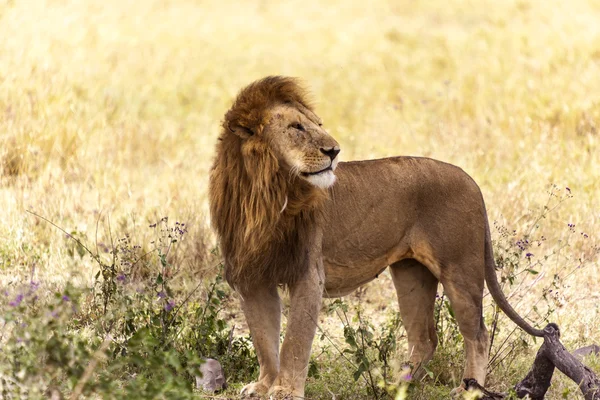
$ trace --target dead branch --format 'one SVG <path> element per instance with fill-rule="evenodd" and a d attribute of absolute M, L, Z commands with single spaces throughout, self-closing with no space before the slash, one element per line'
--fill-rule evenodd
<path fill-rule="evenodd" d="M 551 323 L 544 328 L 544 342 L 538 351 L 534 362 L 530 371 L 522 381 L 515 385 L 515 390 L 519 398 L 523 398 L 528 395 L 531 400 L 543 400 L 550 385 L 555 368 L 562 372 L 572 380 L 577 383 L 586 400 L 600 400 L 600 380 L 593 371 L 581 363 L 577 357 L 596 352 L 598 347 L 594 345 L 573 351 L 574 354 L 569 353 L 560 341 L 560 330 L 556 324 Z M 489 392 L 478 384 L 474 379 L 465 379 L 464 383 L 467 390 L 479 390 L 483 395 L 482 400 L 497 400 L 506 398 L 506 394 Z"/>

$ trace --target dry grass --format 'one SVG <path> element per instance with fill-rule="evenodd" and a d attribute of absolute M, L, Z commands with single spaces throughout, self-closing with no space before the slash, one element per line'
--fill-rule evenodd
<path fill-rule="evenodd" d="M 330 132 L 341 142 L 343 160 L 405 154 L 434 157 L 463 167 L 482 187 L 491 219 L 522 235 L 528 232 L 546 201 L 549 184 L 556 183 L 561 194 L 567 185 L 575 196 L 550 213 L 537 233 L 548 238 L 535 257 L 550 255 L 537 281 L 526 280 L 514 299 L 525 314 L 559 270 L 563 277 L 580 263 L 582 267 L 563 281 L 554 319 L 564 327 L 567 340 L 574 342 L 600 341 L 597 283 L 600 277 L 595 256 L 600 219 L 600 3 L 592 1 L 393 1 L 332 1 L 321 4 L 302 1 L 131 1 L 0 0 L 0 260 L 0 287 L 30 277 L 59 286 L 69 280 L 88 284 L 95 271 L 92 261 L 70 258 L 62 235 L 25 212 L 31 209 L 91 242 L 109 242 L 109 230 L 134 232 L 142 243 L 153 239 L 145 226 L 165 215 L 193 224 L 185 253 L 195 255 L 188 263 L 202 276 L 204 249 L 192 243 L 206 239 L 207 213 L 206 197 L 207 175 L 219 122 L 237 90 L 254 79 L 270 74 L 299 75 L 313 91 L 318 110 Z M 393 302 L 390 282 L 376 284 L 382 294 L 371 298 L 376 305 Z M 569 232 L 567 223 L 576 224 L 575 233 Z"/>

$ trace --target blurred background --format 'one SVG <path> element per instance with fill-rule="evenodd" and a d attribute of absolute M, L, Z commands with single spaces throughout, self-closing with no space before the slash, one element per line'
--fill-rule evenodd
<path fill-rule="evenodd" d="M 0 199 L 4 215 L 0 224 L 1 248 L 12 249 L 31 242 L 49 244 L 46 228 L 39 238 L 25 209 L 36 211 L 69 230 L 91 231 L 99 212 L 125 225 L 170 216 L 196 221 L 196 230 L 207 221 L 207 174 L 220 121 L 238 90 L 254 80 L 274 73 L 300 77 L 313 94 L 316 107 L 330 133 L 340 141 L 342 161 L 409 154 L 432 157 L 461 166 L 482 186 L 491 219 L 510 223 L 514 229 L 528 229 L 527 216 L 546 202 L 549 185 L 568 186 L 576 197 L 550 216 L 550 238 L 571 222 L 587 232 L 598 231 L 600 214 L 600 162 L 598 158 L 600 109 L 600 2 L 580 0 L 570 2 L 524 1 L 332 1 L 328 2 L 260 1 L 40 1 L 0 2 L 0 159 L 2 163 Z M 51 247 L 41 251 L 51 266 L 63 263 Z M 13 273 L 27 263 L 8 261 Z"/>
<path fill-rule="evenodd" d="M 93 247 L 110 247 L 111 236 L 126 232 L 144 247 L 154 239 L 147 226 L 166 216 L 188 224 L 187 238 L 178 254 L 186 286 L 214 273 L 214 239 L 209 230 L 206 195 L 209 170 L 221 119 L 239 90 L 252 81 L 273 74 L 299 77 L 309 89 L 326 128 L 340 142 L 342 161 L 398 155 L 417 155 L 436 158 L 462 167 L 482 186 L 496 245 L 534 236 L 544 244 L 519 256 L 539 273 L 523 279 L 543 285 L 552 283 L 558 270 L 566 280 L 557 298 L 555 320 L 569 322 L 572 337 L 589 337 L 591 322 L 598 318 L 597 234 L 600 229 L 600 2 L 595 0 L 550 0 L 342 1 L 312 2 L 308 1 L 96 0 L 0 0 L 0 288 L 31 279 L 43 282 L 49 288 L 91 284 L 98 269 L 91 257 L 74 257 L 71 242 L 63 233 L 25 210 L 40 214 Z M 394 299 L 389 280 L 382 288 L 384 305 Z"/>

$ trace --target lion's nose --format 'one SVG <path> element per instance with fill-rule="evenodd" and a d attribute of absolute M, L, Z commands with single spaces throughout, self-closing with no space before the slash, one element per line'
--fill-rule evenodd
<path fill-rule="evenodd" d="M 320 151 L 324 154 L 330 157 L 331 160 L 333 161 L 339 153 L 340 152 L 340 148 L 336 146 L 335 147 L 327 148 L 320 148 Z"/>

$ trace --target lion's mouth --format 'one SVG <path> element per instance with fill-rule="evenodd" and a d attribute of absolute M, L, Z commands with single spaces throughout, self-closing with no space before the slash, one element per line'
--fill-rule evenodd
<path fill-rule="evenodd" d="M 333 171 L 332 166 L 332 164 L 329 165 L 329 166 L 321 170 L 314 172 L 301 172 L 301 175 L 305 177 L 317 175 L 328 171 Z"/>

